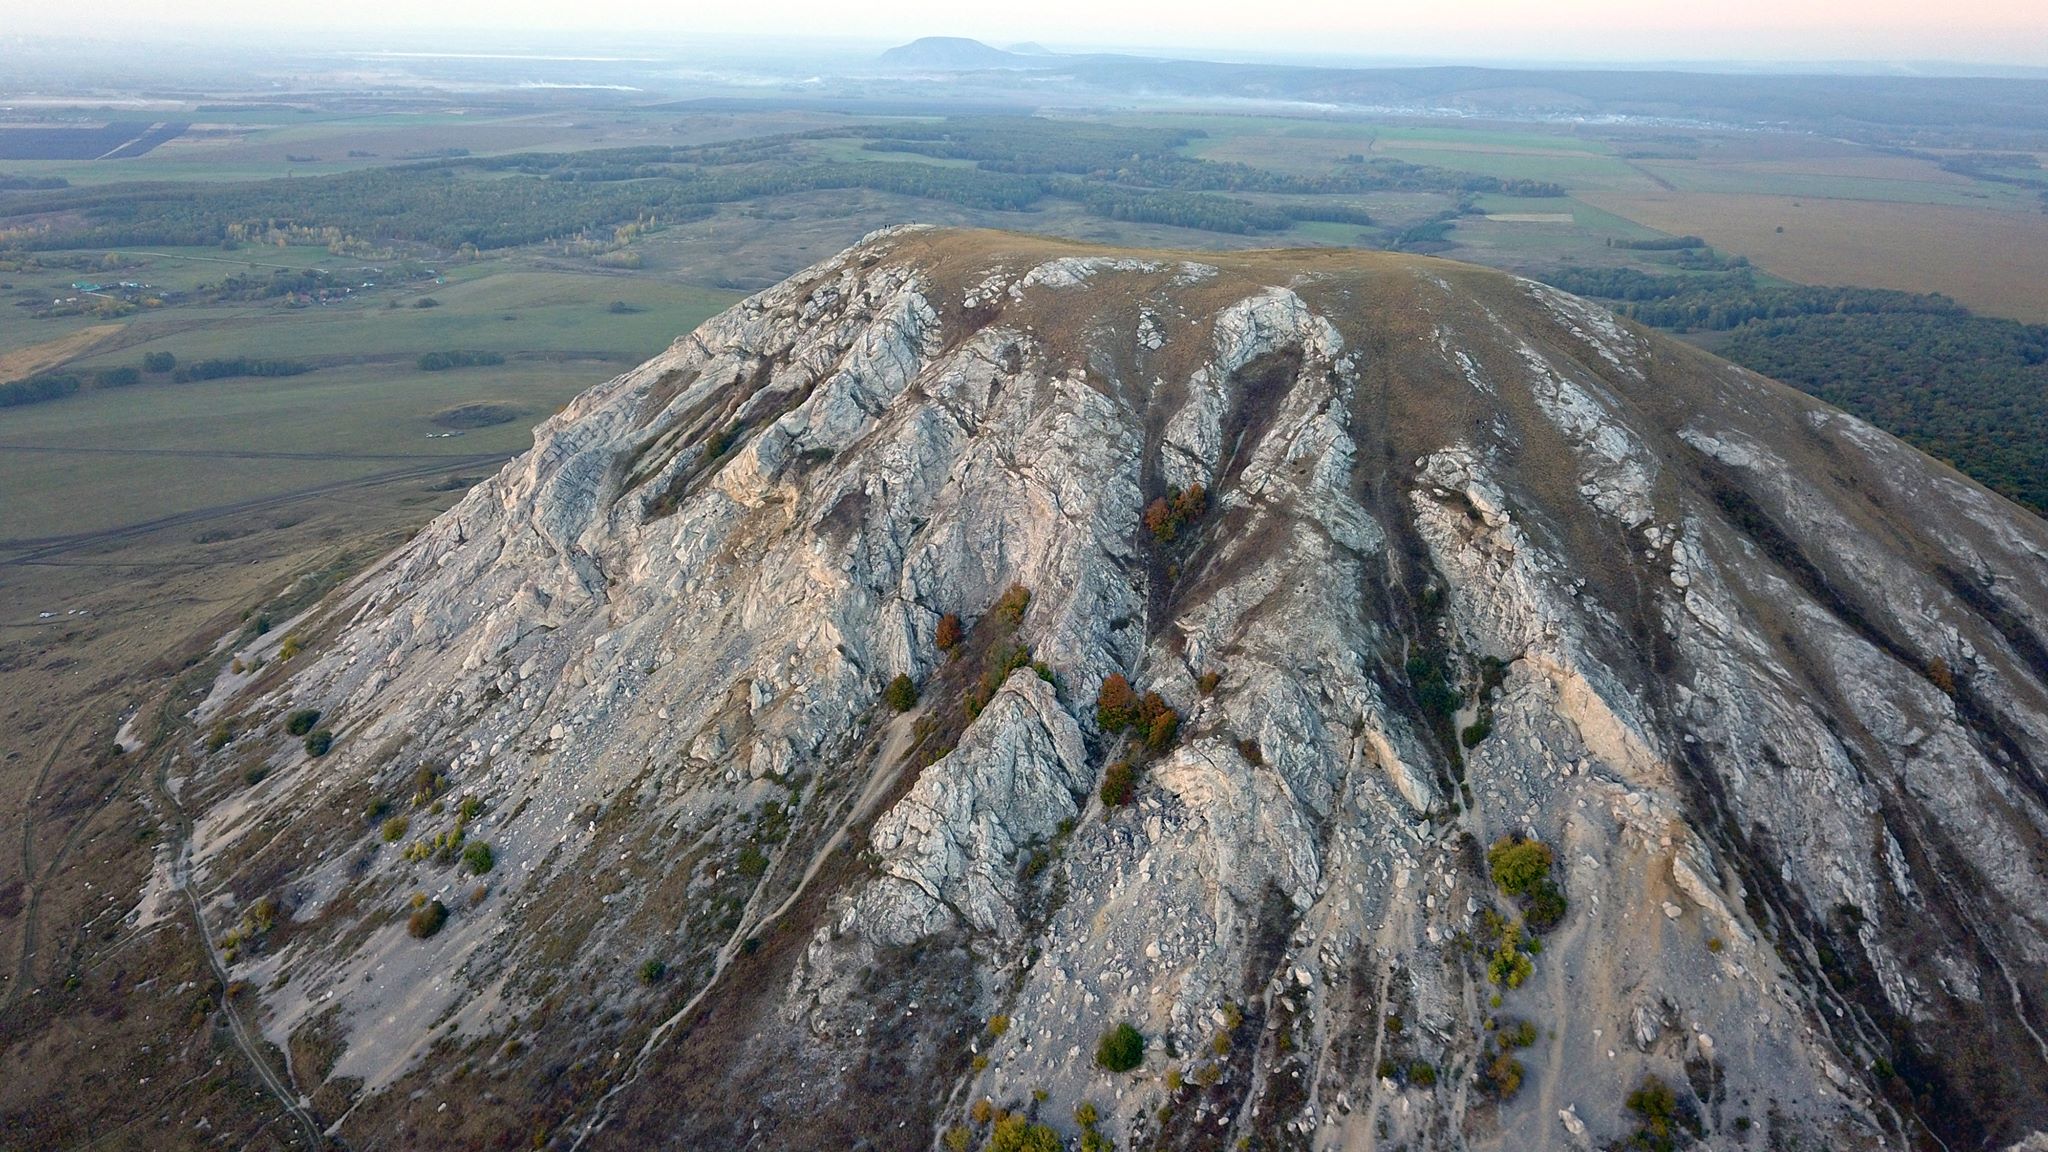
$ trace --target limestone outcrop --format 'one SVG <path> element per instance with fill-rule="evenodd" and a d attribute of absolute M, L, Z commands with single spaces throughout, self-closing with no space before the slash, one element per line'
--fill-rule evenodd
<path fill-rule="evenodd" d="M 1536 284 L 1430 259 L 1331 251 L 1180 256 L 1102 251 L 1015 235 L 886 231 L 723 314 L 539 426 L 534 447 L 292 630 L 303 650 L 211 706 L 256 736 L 182 762 L 184 785 L 212 799 L 194 859 L 223 932 L 257 899 L 277 900 L 284 926 L 235 957 L 281 1050 L 333 1053 L 293 1076 L 337 1135 L 360 1146 L 444 1146 L 511 1132 L 553 1147 L 981 1147 L 995 1114 L 1123 1148 L 1602 1148 L 1652 1123 L 1639 1088 L 1667 1088 L 1679 1134 L 1718 1147 L 2022 1147 L 2048 1111 L 2048 526 L 1908 448 L 1814 401 Z M 1134 1070 L 1101 1068 L 1097 1041 L 1123 1023 L 1145 1038 Z M 281 728 L 309 708 L 334 744 L 316 759 Z M 408 933 L 409 909 L 435 900 L 450 913 L 438 931 Z M 1133 717 L 1096 704 L 1129 683 Z"/>

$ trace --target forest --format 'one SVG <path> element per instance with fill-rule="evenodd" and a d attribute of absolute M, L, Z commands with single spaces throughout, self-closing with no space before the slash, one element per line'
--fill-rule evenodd
<path fill-rule="evenodd" d="M 1700 275 L 1657 274 L 1628 269 L 1567 268 L 1544 275 L 1553 286 L 1609 302 L 1619 314 L 1671 331 L 1714 333 L 1705 343 L 1725 357 L 1849 411 L 1963 471 L 1987 486 L 2039 513 L 2048 514 L 2048 327 L 1979 316 L 1944 296 L 1862 288 L 1760 284 L 1749 270 Z"/>

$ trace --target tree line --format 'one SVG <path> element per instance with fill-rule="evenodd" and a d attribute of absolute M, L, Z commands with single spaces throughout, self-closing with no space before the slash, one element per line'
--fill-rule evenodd
<path fill-rule="evenodd" d="M 1545 276 L 1558 288 L 1607 301 L 1622 315 L 1671 331 L 1716 333 L 1709 346 L 1732 361 L 1816 396 L 1884 429 L 2037 513 L 2048 515 L 2048 327 L 1977 315 L 1947 296 L 1865 288 L 1760 284 L 1749 270 L 1701 275 L 1655 274 L 1633 269 L 1565 268 Z"/>

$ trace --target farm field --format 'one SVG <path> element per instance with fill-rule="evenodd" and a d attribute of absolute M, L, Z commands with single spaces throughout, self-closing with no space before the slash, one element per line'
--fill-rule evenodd
<path fill-rule="evenodd" d="M 166 517 L 188 517 L 365 482 L 393 472 L 425 476 L 413 489 L 459 474 L 472 482 L 530 443 L 529 429 L 573 395 L 646 358 L 735 299 L 734 294 L 643 274 L 555 270 L 522 255 L 451 268 L 443 284 L 425 281 L 321 306 L 288 307 L 278 301 L 177 303 L 86 326 L 78 316 L 10 323 L 0 356 L 83 373 L 139 365 L 145 353 L 169 353 L 182 365 L 210 358 L 252 357 L 300 361 L 313 370 L 285 377 L 240 377 L 173 383 L 167 375 L 148 375 L 131 387 L 95 388 L 53 401 L 0 409 L 0 490 L 29 497 L 0 501 L 0 562 L 40 540 L 119 532 Z M 233 261 L 207 249 L 122 253 L 126 276 L 184 292 L 223 276 L 355 263 L 315 248 L 245 249 Z M 416 362 L 422 354 L 452 350 L 498 353 L 503 362 L 423 372 Z M 451 409 L 484 409 L 490 423 L 448 418 Z M 44 269 L 33 276 L 67 282 L 75 273 Z"/>
<path fill-rule="evenodd" d="M 1940 292 L 1983 314 L 2037 323 L 2048 322 L 2048 215 L 1945 206 L 1739 194 L 1661 192 L 1631 195 L 1588 193 L 1583 198 L 1597 206 L 1664 232 L 1696 234 L 1721 249 L 1743 255 L 1772 275 L 1807 284 L 1847 284 L 1921 292 Z"/>

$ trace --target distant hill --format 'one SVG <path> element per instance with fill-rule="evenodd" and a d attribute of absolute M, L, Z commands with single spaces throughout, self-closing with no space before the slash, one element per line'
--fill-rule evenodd
<path fill-rule="evenodd" d="M 885 51 L 880 57 L 880 63 L 893 66 L 960 71 L 984 69 L 1029 67 L 1034 62 L 1026 56 L 996 48 L 971 38 L 953 37 L 926 37 Z"/>

